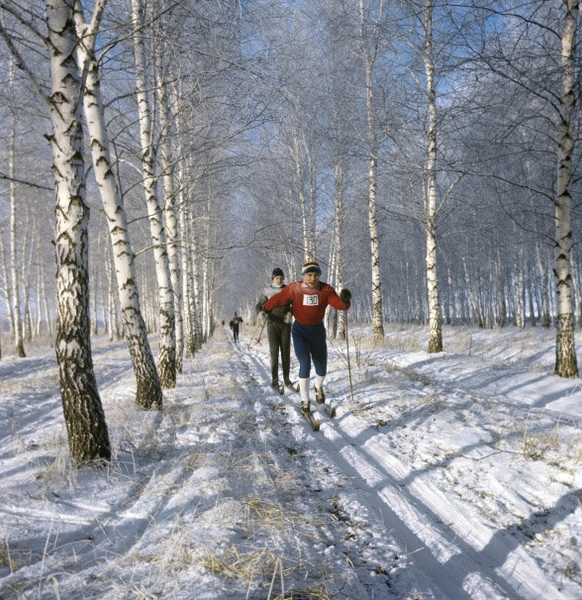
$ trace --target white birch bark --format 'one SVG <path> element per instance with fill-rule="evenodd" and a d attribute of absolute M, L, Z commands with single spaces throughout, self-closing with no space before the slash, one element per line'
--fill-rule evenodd
<path fill-rule="evenodd" d="M 195 354 L 196 349 L 195 342 L 195 333 L 194 323 L 195 315 L 194 300 L 193 267 L 194 259 L 190 248 L 190 244 L 184 242 L 181 246 L 180 256 L 181 260 L 182 286 L 182 302 L 184 349 L 184 354 L 186 358 L 192 358 Z M 184 240 L 188 239 L 192 240 L 191 230 L 189 226 L 189 210 L 185 207 L 183 202 L 181 202 L 183 208 L 179 212 L 180 228 Z"/>
<path fill-rule="evenodd" d="M 384 337 L 384 326 L 382 288 L 380 261 L 380 247 L 378 233 L 376 209 L 377 181 L 377 166 L 378 162 L 376 124 L 374 111 L 373 68 L 378 48 L 378 40 L 379 34 L 378 21 L 374 27 L 371 41 L 367 39 L 366 26 L 365 0 L 359 0 L 361 47 L 363 60 L 365 64 L 366 84 L 366 98 L 367 138 L 369 155 L 368 160 L 368 223 L 370 238 L 372 284 L 372 315 L 374 338 L 378 341 Z M 384 1 L 382 0 L 379 9 L 379 14 L 382 15 Z"/>
<path fill-rule="evenodd" d="M 163 213 L 159 202 L 157 189 L 156 162 L 156 153 L 153 141 L 153 124 L 146 72 L 146 58 L 143 25 L 143 0 L 132 0 L 133 46 L 136 70 L 136 92 L 139 115 L 142 173 L 144 190 L 152 240 L 158 288 L 159 306 L 159 331 L 160 335 L 158 361 L 158 370 L 161 384 L 164 389 L 174 387 L 176 383 L 176 348 L 174 299 L 163 219 Z"/>
<path fill-rule="evenodd" d="M 433 0 L 425 0 L 424 17 L 424 29 L 425 39 L 423 56 L 426 80 L 428 108 L 426 195 L 426 275 L 428 298 L 429 332 L 428 353 L 437 353 L 443 351 L 441 308 L 440 304 L 437 271 L 437 245 L 436 228 L 437 206 L 436 168 L 437 158 L 437 122 L 435 80 L 435 68 L 432 53 L 432 41 Z"/>
<path fill-rule="evenodd" d="M 33 254 L 30 250 L 32 242 L 32 234 L 29 239 L 25 240 L 24 244 L 24 248 L 29 250 L 28 255 L 23 262 L 19 271 L 19 276 L 22 282 L 23 312 L 23 336 L 25 342 L 31 342 L 33 338 L 33 324 L 31 308 L 31 294 L 32 279 L 30 275 L 32 272 Z"/>
<path fill-rule="evenodd" d="M 15 146 L 15 117 L 12 110 L 10 119 L 9 144 L 9 184 L 10 206 L 10 259 L 11 291 L 13 322 L 13 337 L 15 352 L 17 356 L 22 358 L 26 356 L 24 345 L 21 305 L 21 291 L 19 283 L 20 279 L 18 271 L 18 248 L 17 241 L 18 237 L 17 222 L 17 203 L 15 177 L 15 160 L 14 156 Z M 14 74 L 14 61 L 11 59 L 9 71 L 9 90 L 11 97 L 13 92 Z"/>
<path fill-rule="evenodd" d="M 12 289 L 8 266 L 9 264 L 9 260 L 4 239 L 1 235 L 0 238 L 0 253 L 1 259 L 0 263 L 4 285 L 3 286 L 3 290 L 6 302 L 8 322 L 10 331 L 14 331 L 13 304 L 11 296 L 12 294 Z"/>
<path fill-rule="evenodd" d="M 42 318 L 46 323 L 46 331 L 51 339 L 53 335 L 53 322 L 49 306 L 49 297 L 46 289 L 45 270 L 39 261 L 38 267 L 40 286 L 40 291 L 42 310 Z M 41 244 L 38 238 L 35 246 L 40 257 L 41 251 Z"/>
<path fill-rule="evenodd" d="M 158 79 L 156 89 L 159 110 L 160 126 L 162 132 L 161 141 L 161 152 L 162 184 L 165 198 L 164 205 L 164 218 L 167 240 L 168 257 L 172 287 L 174 294 L 176 365 L 177 372 L 181 373 L 184 349 L 183 323 L 182 315 L 181 271 L 178 253 L 178 246 L 179 228 L 176 205 L 172 144 L 172 118 L 170 112 L 167 90 L 168 85 L 159 74 L 164 70 L 158 65 Z"/>
<path fill-rule="evenodd" d="M 317 176 L 315 160 L 310 151 L 308 150 L 307 154 L 310 178 L 309 201 L 309 230 L 308 237 L 310 244 L 310 256 L 317 259 L 318 248 L 317 245 L 317 192 Z"/>
<path fill-rule="evenodd" d="M 548 282 L 549 280 L 548 269 L 543 258 L 541 243 L 537 243 L 536 246 L 536 262 L 541 281 L 542 313 L 542 326 L 545 328 L 549 328 L 551 324 L 549 289 Z"/>
<path fill-rule="evenodd" d="M 89 211 L 85 197 L 85 168 L 83 158 L 83 133 L 81 117 L 82 91 L 76 56 L 77 40 L 73 19 L 72 3 L 63 0 L 46 0 L 50 55 L 51 91 L 49 110 L 53 130 L 50 139 L 53 155 L 53 169 L 56 197 L 56 227 L 55 238 L 57 302 L 58 323 L 55 347 L 59 370 L 60 385 L 70 453 L 74 463 L 81 464 L 99 459 L 110 460 L 111 454 L 107 428 L 94 374 L 91 353 L 89 311 L 88 236 Z"/>
<path fill-rule="evenodd" d="M 196 259 L 192 261 L 192 287 L 193 315 L 194 351 L 201 351 L 204 341 L 203 321 L 201 307 L 201 299 L 203 295 L 200 284 L 200 258 L 192 257 Z"/>
<path fill-rule="evenodd" d="M 497 288 L 497 302 L 498 306 L 497 315 L 497 322 L 500 328 L 503 328 L 507 326 L 507 321 L 508 317 L 507 312 L 507 306 L 505 289 L 506 287 L 504 270 L 501 258 L 500 251 L 498 250 L 496 255 L 495 266 L 495 276 Z"/>
<path fill-rule="evenodd" d="M 471 311 L 476 321 L 479 328 L 484 329 L 485 325 L 484 319 L 479 306 L 471 276 L 469 271 L 465 257 L 463 257 L 462 260 L 465 277 L 467 295 Z"/>
<path fill-rule="evenodd" d="M 79 51 L 86 73 L 84 105 L 96 181 L 99 189 L 108 225 L 115 266 L 118 296 L 124 328 L 136 381 L 136 406 L 145 410 L 161 408 L 163 397 L 162 389 L 148 339 L 146 325 L 142 316 L 136 271 L 134 265 L 135 256 L 132 248 L 123 200 L 113 172 L 113 161 L 106 126 L 101 92 L 99 67 L 94 54 L 96 31 L 96 10 L 91 28 L 86 26 L 81 4 L 77 2 L 76 18 L 77 30 L 82 40 Z"/>
<path fill-rule="evenodd" d="M 106 257 L 107 294 L 107 316 L 109 340 L 112 341 L 115 339 L 116 329 L 115 323 L 116 319 L 115 315 L 116 313 L 114 300 L 115 294 L 114 285 L 113 278 L 114 280 L 111 257 L 107 252 Z"/>
<path fill-rule="evenodd" d="M 574 317 L 572 303 L 571 252 L 572 242 L 571 220 L 572 200 L 571 196 L 572 174 L 572 158 L 574 147 L 573 121 L 575 108 L 576 87 L 575 68 L 574 63 L 579 14 L 579 0 L 564 0 L 564 26 L 561 38 L 561 94 L 559 108 L 556 193 L 554 212 L 556 233 L 555 248 L 555 259 L 556 327 L 557 331 L 556 342 L 556 351 L 555 374 L 564 377 L 578 377 L 578 372 L 574 333 Z"/>
<path fill-rule="evenodd" d="M 343 165 L 338 155 L 334 169 L 335 212 L 334 215 L 334 244 L 333 242 L 335 261 L 335 282 L 336 289 L 341 290 L 343 286 L 343 261 L 342 232 L 344 217 L 344 211 L 343 202 L 345 186 Z M 346 311 L 335 311 L 334 328 L 334 338 L 336 334 L 341 339 L 345 339 L 346 333 L 346 321 L 347 315 Z"/>
<path fill-rule="evenodd" d="M 315 258 L 313 253 L 314 249 L 309 231 L 309 220 L 307 204 L 303 182 L 304 177 L 300 144 L 297 134 L 294 134 L 292 152 L 297 180 L 297 184 L 302 230 L 303 258 L 304 262 Z"/>
<path fill-rule="evenodd" d="M 522 271 L 522 267 L 519 256 L 516 256 L 514 264 L 514 286 L 515 308 L 515 327 L 522 329 L 525 327 L 525 303 L 524 280 L 524 275 Z"/>

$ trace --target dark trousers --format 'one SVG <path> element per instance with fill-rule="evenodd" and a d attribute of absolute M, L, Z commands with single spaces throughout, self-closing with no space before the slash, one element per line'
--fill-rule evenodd
<path fill-rule="evenodd" d="M 300 365 L 299 372 L 299 378 L 310 378 L 311 364 L 312 360 L 317 375 L 325 376 L 327 372 L 327 354 L 326 331 L 323 322 L 315 326 L 300 325 L 296 320 L 293 324 L 293 340 L 295 353 Z"/>
<path fill-rule="evenodd" d="M 269 321 L 267 324 L 267 334 L 269 345 L 271 366 L 272 382 L 275 383 L 279 380 L 278 374 L 279 360 L 279 353 L 281 358 L 281 364 L 284 382 L 289 380 L 290 366 L 290 339 L 291 325 L 283 322 L 273 322 Z"/>

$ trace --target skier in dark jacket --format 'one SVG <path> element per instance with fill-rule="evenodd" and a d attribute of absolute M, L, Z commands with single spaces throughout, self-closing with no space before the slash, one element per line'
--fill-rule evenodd
<path fill-rule="evenodd" d="M 271 283 L 264 289 L 256 305 L 256 311 L 266 319 L 267 336 L 269 344 L 271 372 L 271 383 L 272 387 L 279 389 L 279 353 L 281 357 L 281 365 L 284 384 L 289 387 L 293 386 L 289 376 L 290 370 L 290 351 L 292 314 L 290 302 L 274 309 L 267 315 L 263 312 L 263 308 L 268 299 L 279 292 L 285 287 L 283 270 L 277 267 L 273 270 Z"/>
<path fill-rule="evenodd" d="M 233 317 L 230 321 L 230 327 L 233 333 L 233 338 L 235 343 L 238 342 L 239 338 L 239 326 L 243 321 L 243 319 L 235 312 Z"/>

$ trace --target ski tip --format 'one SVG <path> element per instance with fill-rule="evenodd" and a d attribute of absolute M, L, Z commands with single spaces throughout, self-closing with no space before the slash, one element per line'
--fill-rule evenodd
<path fill-rule="evenodd" d="M 330 412 L 330 416 L 331 418 L 335 418 L 337 414 L 336 408 L 334 407 L 333 406 Z"/>
<path fill-rule="evenodd" d="M 320 423 L 319 419 L 315 419 L 313 425 L 313 430 L 315 431 L 319 431 L 320 429 Z"/>
<path fill-rule="evenodd" d="M 282 385 L 279 390 L 280 395 L 284 395 L 285 389 L 284 385 L 283 387 Z"/>

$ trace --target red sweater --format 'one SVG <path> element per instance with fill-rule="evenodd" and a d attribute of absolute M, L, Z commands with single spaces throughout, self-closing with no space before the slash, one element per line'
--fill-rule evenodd
<path fill-rule="evenodd" d="M 293 315 L 297 322 L 303 325 L 312 326 L 320 324 L 323 320 L 325 314 L 326 306 L 330 305 L 338 310 L 347 310 L 350 306 L 350 302 L 346 303 L 340 298 L 331 285 L 320 281 L 315 288 L 310 288 L 302 282 L 296 282 L 288 284 L 283 290 L 270 298 L 264 305 L 265 309 L 269 311 L 276 307 L 292 302 Z"/>

